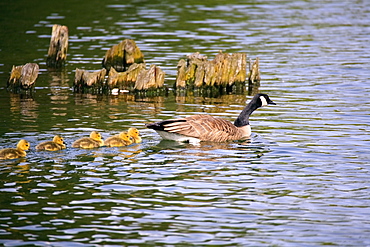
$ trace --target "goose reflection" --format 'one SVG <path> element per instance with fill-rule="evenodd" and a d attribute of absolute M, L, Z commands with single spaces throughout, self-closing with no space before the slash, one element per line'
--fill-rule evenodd
<path fill-rule="evenodd" d="M 176 142 L 162 139 L 160 142 L 146 149 L 154 153 L 158 153 L 162 150 L 171 150 L 171 156 L 176 155 L 179 162 L 196 163 L 204 161 L 218 163 L 234 163 L 245 162 L 248 160 L 254 160 L 259 159 L 267 153 L 270 152 L 269 144 L 264 142 L 265 141 L 260 142 L 257 135 L 252 135 L 252 138 L 246 140 L 223 143 L 205 142 L 200 142 L 195 145 L 191 143 L 181 142 Z"/>

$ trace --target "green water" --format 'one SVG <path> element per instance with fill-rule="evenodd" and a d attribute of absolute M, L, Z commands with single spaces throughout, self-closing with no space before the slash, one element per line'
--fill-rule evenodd
<path fill-rule="evenodd" d="M 26 158 L 0 162 L 0 243 L 6 246 L 323 246 L 370 246 L 369 218 L 370 194 L 369 186 L 370 68 L 369 62 L 370 6 L 367 2 L 303 1 L 260 1 L 249 3 L 234 1 L 173 2 L 169 1 L 16 1 L 0 3 L 0 137 L 0 148 L 13 147 L 23 137 L 32 144 Z M 146 64 L 156 64 L 166 72 L 166 86 L 171 87 L 175 81 L 177 62 L 188 54 L 198 51 L 212 59 L 219 50 L 226 52 L 247 52 L 249 59 L 259 57 L 262 81 L 258 91 L 268 93 L 276 105 L 259 109 L 251 115 L 252 137 L 247 142 L 190 144 L 164 141 L 153 131 L 145 128 L 146 123 L 177 117 L 206 113 L 233 121 L 251 98 L 246 89 L 243 94 L 214 97 L 176 95 L 171 91 L 165 96 L 149 97 L 129 94 L 111 95 L 77 94 L 72 91 L 75 69 L 99 70 L 106 50 L 126 38 L 134 39 L 145 56 Z M 133 126 L 140 130 L 144 142 L 130 147 L 83 150 L 70 148 L 73 141 L 97 129 L 105 138 Z M 53 24 L 68 25 L 70 38 L 67 64 L 62 72 L 47 71 L 45 62 Z M 11 66 L 34 62 L 40 64 L 40 72 L 33 95 L 12 94 L 5 89 Z M 50 140 L 57 133 L 66 139 L 67 149 L 56 152 L 36 152 L 34 148 L 39 142 Z"/>

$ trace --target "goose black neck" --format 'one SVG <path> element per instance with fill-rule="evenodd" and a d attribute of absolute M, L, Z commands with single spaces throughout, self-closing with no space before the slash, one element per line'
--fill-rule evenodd
<path fill-rule="evenodd" d="M 253 98 L 249 103 L 243 110 L 235 121 L 234 124 L 236 127 L 240 127 L 244 126 L 249 125 L 249 118 L 252 113 L 261 106 L 259 105 L 258 104 L 256 98 Z"/>

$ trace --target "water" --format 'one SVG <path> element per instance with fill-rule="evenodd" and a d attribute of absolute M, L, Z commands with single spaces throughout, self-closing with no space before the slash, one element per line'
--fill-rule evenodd
<path fill-rule="evenodd" d="M 143 143 L 122 148 L 103 148 L 91 150 L 68 149 L 57 152 L 37 152 L 32 149 L 24 159 L 0 162 L 0 243 L 6 246 L 301 246 L 370 246 L 369 132 L 370 120 L 370 67 L 369 63 L 370 5 L 367 1 L 260 1 L 247 4 L 242 1 L 171 2 L 167 1 L 65 1 L 54 3 L 39 0 L 0 3 L 0 79 L 1 147 L 14 146 L 20 138 L 26 138 L 33 146 L 60 133 L 70 147 L 74 140 L 96 130 L 102 132 L 104 138 L 133 126 L 141 131 Z M 247 52 L 250 58 L 259 57 L 262 76 L 260 91 L 267 93 L 278 105 L 259 109 L 250 117 L 253 133 L 250 141 L 216 144 L 203 142 L 200 146 L 164 141 L 154 132 L 145 128 L 145 123 L 191 114 L 206 113 L 234 121 L 251 95 L 225 95 L 215 98 L 192 96 L 180 97 L 171 92 L 165 97 L 141 97 L 133 95 L 78 95 L 71 90 L 75 68 L 98 70 L 106 50 L 126 38 L 133 38 L 145 55 L 147 64 L 156 64 L 166 72 L 166 85 L 171 87 L 175 80 L 177 62 L 188 54 L 198 51 L 212 59 L 219 49 L 225 52 Z M 45 62 L 52 27 L 55 23 L 68 25 L 70 34 L 68 62 L 63 72 L 48 72 Z M 35 95 L 28 97 L 7 92 L 5 86 L 11 65 L 39 62 L 41 72 L 37 81 Z"/>

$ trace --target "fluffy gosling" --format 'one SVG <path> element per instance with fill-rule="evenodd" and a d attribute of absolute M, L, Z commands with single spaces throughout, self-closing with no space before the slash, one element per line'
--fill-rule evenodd
<path fill-rule="evenodd" d="M 41 143 L 36 146 L 36 150 L 39 151 L 55 151 L 63 149 L 67 148 L 66 147 L 63 137 L 62 137 L 59 135 L 55 135 L 52 141 L 46 141 Z"/>
<path fill-rule="evenodd" d="M 15 159 L 26 156 L 26 150 L 29 150 L 30 146 L 30 143 L 27 141 L 23 139 L 21 139 L 18 143 L 16 148 L 9 148 L 1 149 L 0 152 L 0 159 Z"/>
<path fill-rule="evenodd" d="M 129 136 L 130 135 L 126 132 L 122 132 L 118 135 L 112 136 L 105 140 L 104 144 L 108 147 L 118 147 L 127 146 L 133 143 L 133 138 Z"/>
<path fill-rule="evenodd" d="M 82 148 L 87 149 L 96 148 L 100 147 L 104 145 L 104 142 L 100 133 L 96 131 L 92 131 L 90 134 L 90 137 L 86 137 L 79 139 L 74 142 L 73 141 L 72 147 L 77 148 Z"/>
<path fill-rule="evenodd" d="M 135 144 L 136 143 L 141 143 L 142 139 L 140 136 L 139 130 L 135 128 L 129 128 L 128 133 L 129 136 L 133 138 Z"/>

